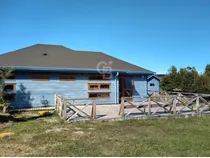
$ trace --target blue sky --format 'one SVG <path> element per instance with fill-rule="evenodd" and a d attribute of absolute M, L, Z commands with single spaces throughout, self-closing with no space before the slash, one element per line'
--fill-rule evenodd
<path fill-rule="evenodd" d="M 51 44 L 60 44 L 76 50 L 100 51 L 132 63 L 159 73 L 166 73 L 169 68 L 173 65 L 179 67 L 195 66 L 199 72 L 202 72 L 206 64 L 210 63 L 210 0 L 0 0 L 0 53 L 4 53 L 38 43 Z"/>

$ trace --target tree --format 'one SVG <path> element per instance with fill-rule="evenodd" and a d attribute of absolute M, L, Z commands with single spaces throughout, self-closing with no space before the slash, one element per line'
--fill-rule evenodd
<path fill-rule="evenodd" d="M 204 74 L 208 75 L 209 77 L 210 75 L 210 64 L 207 64 L 205 70 Z"/>
<path fill-rule="evenodd" d="M 185 68 L 181 68 L 179 72 L 179 77 L 180 81 L 179 86 L 182 90 L 182 91 L 189 92 L 195 92 L 196 90 L 196 85 L 199 75 L 196 69 L 194 68 L 196 67 L 189 67 Z"/>
<path fill-rule="evenodd" d="M 180 68 L 179 72 L 175 66 L 172 66 L 169 70 L 168 74 L 162 79 L 161 83 L 161 87 L 162 89 L 167 91 L 180 90 L 184 92 L 197 92 L 198 90 L 201 91 L 201 88 L 198 83 L 201 82 L 205 83 L 205 87 L 206 85 L 206 83 L 203 78 L 201 79 L 195 67 L 189 67 L 189 66 L 185 68 Z M 207 88 L 204 90 L 207 91 Z"/>
<path fill-rule="evenodd" d="M 6 83 L 5 85 L 5 80 L 9 78 L 12 74 L 13 70 L 14 69 L 6 66 L 4 66 L 4 68 L 3 66 L 1 70 L 0 68 L 0 104 L 3 104 L 3 112 L 5 113 L 7 109 L 8 105 L 8 103 L 4 98 L 4 90 Z"/>
<path fill-rule="evenodd" d="M 210 94 L 210 80 L 209 76 L 205 75 L 207 74 L 203 74 L 201 75 L 200 76 L 198 80 L 197 79 L 197 83 L 196 86 L 197 84 L 196 91 L 198 93 L 205 93 Z"/>
<path fill-rule="evenodd" d="M 178 69 L 174 66 L 172 66 L 168 71 L 167 75 L 163 77 L 162 81 L 161 82 L 161 88 L 164 90 L 169 91 L 173 91 L 173 89 L 178 88 L 179 82 L 179 78 L 177 70 Z"/>

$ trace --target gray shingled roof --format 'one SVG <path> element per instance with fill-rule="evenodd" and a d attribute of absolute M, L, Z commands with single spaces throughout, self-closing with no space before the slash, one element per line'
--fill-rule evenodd
<path fill-rule="evenodd" d="M 102 61 L 108 62 L 110 61 L 112 62 L 111 66 L 112 70 L 119 70 L 137 72 L 151 72 L 151 71 L 129 63 L 103 53 L 99 52 L 78 51 L 72 50 L 63 46 L 55 45 L 37 44 L 28 47 L 11 52 L 0 55 L 0 66 L 8 65 L 14 67 L 18 66 L 29 67 L 54 68 L 61 68 L 84 69 L 97 69 L 97 64 Z"/>

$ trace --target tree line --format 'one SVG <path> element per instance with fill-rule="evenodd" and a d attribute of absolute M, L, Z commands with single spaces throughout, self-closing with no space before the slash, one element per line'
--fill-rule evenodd
<path fill-rule="evenodd" d="M 166 76 L 163 77 L 160 84 L 161 86 L 161 90 L 170 91 L 177 91 L 193 93 L 209 93 L 210 95 L 210 64 L 207 64 L 203 73 L 198 73 L 195 67 L 191 67 L 181 68 L 179 70 L 174 66 L 171 67 L 166 75 Z"/>

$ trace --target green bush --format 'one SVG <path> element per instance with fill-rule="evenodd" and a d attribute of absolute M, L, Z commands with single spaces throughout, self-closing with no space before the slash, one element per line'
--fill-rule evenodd
<path fill-rule="evenodd" d="M 178 89 L 183 92 L 196 93 L 210 93 L 210 65 L 207 65 L 204 73 L 203 74 L 199 74 L 195 68 L 195 67 L 180 68 L 179 72 L 175 66 L 173 66 L 169 69 L 168 74 L 164 77 L 163 78 L 160 85 L 161 85 L 161 89 L 167 91 L 176 91 L 176 89 Z"/>

